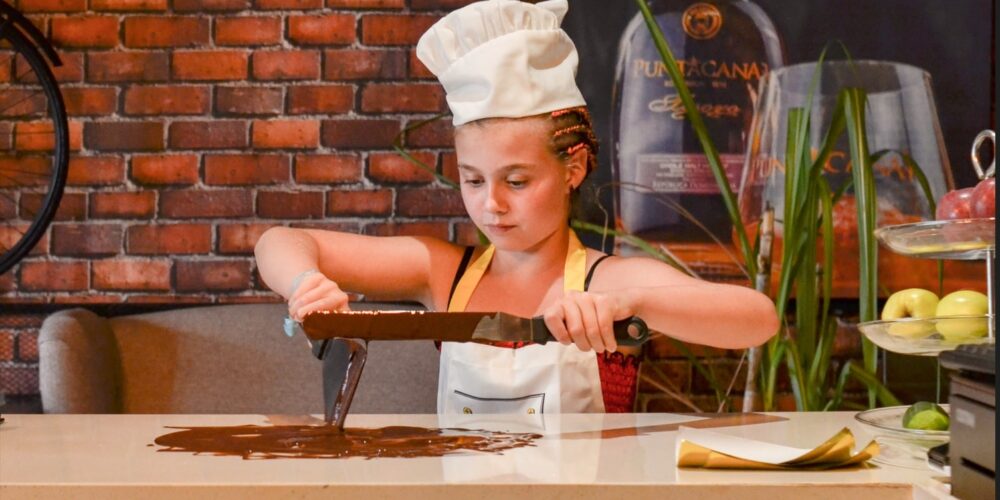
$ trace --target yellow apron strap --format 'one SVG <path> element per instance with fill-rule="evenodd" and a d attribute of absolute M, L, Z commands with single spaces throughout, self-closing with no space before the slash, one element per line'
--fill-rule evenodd
<path fill-rule="evenodd" d="M 464 311 L 470 299 L 472 294 L 486 270 L 492 258 L 496 248 L 491 244 L 470 266 L 468 266 L 459 281 L 448 305 L 448 312 L 460 312 Z"/>
<path fill-rule="evenodd" d="M 564 291 L 584 291 L 585 281 L 587 269 L 586 267 L 587 253 L 585 248 L 579 240 L 574 231 L 570 230 L 568 250 L 564 270 Z"/>
<path fill-rule="evenodd" d="M 460 312 L 464 311 L 474 291 L 489 265 L 495 252 L 495 247 L 491 244 L 465 271 L 459 281 L 448 305 L 448 312 Z M 570 229 L 568 250 L 564 270 L 564 291 L 583 291 L 586 275 L 586 264 L 587 252 L 574 232 Z"/>

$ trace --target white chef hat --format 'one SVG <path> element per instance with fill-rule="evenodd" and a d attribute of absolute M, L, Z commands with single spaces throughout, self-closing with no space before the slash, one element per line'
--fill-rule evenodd
<path fill-rule="evenodd" d="M 584 99 L 575 82 L 578 59 L 576 48 L 572 41 L 559 26 L 568 9 L 567 0 L 547 0 L 533 5 L 516 0 L 486 0 L 473 3 L 450 13 L 432 26 L 419 40 L 415 54 L 431 72 L 436 75 L 444 88 L 455 126 L 483 118 L 528 116 L 585 105 Z"/>

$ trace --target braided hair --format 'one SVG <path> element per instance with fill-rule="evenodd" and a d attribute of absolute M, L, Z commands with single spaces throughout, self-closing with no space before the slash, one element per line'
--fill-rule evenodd
<path fill-rule="evenodd" d="M 581 149 L 587 148 L 588 152 L 587 173 L 592 172 L 597 166 L 598 141 L 593 129 L 589 112 L 586 107 L 568 108 L 554 111 L 549 114 L 553 127 L 551 144 L 557 156 L 561 159 L 565 160 Z"/>

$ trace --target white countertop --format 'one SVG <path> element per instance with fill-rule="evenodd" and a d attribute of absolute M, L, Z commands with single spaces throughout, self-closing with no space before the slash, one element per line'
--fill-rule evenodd
<path fill-rule="evenodd" d="M 152 440 L 179 427 L 290 423 L 290 417 L 269 417 L 258 415 L 8 415 L 0 428 L 0 498 L 174 498 L 180 495 L 219 498 L 329 498 L 335 491 L 337 498 L 432 498 L 441 496 L 491 498 L 661 498 L 666 497 L 699 499 L 726 497 L 773 499 L 798 497 L 859 499 L 948 498 L 947 479 L 928 469 L 885 466 L 824 471 L 717 471 L 676 468 L 675 432 L 642 428 L 702 418 L 694 415 L 652 414 L 597 414 L 510 417 L 470 420 L 473 416 L 449 417 L 433 415 L 350 415 L 347 427 L 380 427 L 392 425 L 477 428 L 543 434 L 534 446 L 506 451 L 501 455 L 468 452 L 436 458 L 316 459 L 245 460 L 239 457 L 202 455 L 180 452 L 160 452 Z M 873 437 L 853 419 L 854 412 L 772 414 L 789 420 L 712 429 L 720 432 L 797 447 L 812 448 L 845 426 L 853 431 L 861 448 Z M 585 432 L 637 427 L 638 435 L 602 438 Z"/>

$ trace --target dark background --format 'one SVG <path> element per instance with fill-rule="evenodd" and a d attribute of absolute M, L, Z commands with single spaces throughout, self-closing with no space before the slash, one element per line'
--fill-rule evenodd
<path fill-rule="evenodd" d="M 930 74 L 939 117 L 956 187 L 971 187 L 977 180 L 969 160 L 969 151 L 973 139 L 980 130 L 993 127 L 991 49 L 993 42 L 993 1 L 987 0 L 755 0 L 771 18 L 784 43 L 787 65 L 815 60 L 828 41 L 842 40 L 855 59 L 877 59 L 906 63 L 922 68 Z M 570 9 L 563 26 L 577 45 L 581 60 L 577 81 L 590 107 L 596 130 L 603 146 L 599 156 L 601 166 L 593 180 L 597 186 L 610 181 L 610 153 L 611 96 L 619 39 L 628 21 L 639 12 L 634 0 L 570 0 Z M 601 201 L 610 209 L 612 200 L 606 195 Z M 592 235 L 590 245 L 600 245 Z"/>

